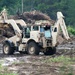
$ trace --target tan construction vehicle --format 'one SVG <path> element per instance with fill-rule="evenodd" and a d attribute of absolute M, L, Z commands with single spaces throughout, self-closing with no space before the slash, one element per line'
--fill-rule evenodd
<path fill-rule="evenodd" d="M 3 47 L 3 53 L 8 55 L 12 54 L 16 51 L 19 51 L 21 53 L 27 53 L 31 55 L 38 55 L 40 51 L 41 52 L 42 52 L 46 55 L 52 55 L 56 53 L 56 48 L 58 41 L 57 43 L 57 38 L 59 33 L 60 27 L 63 33 L 64 37 L 64 38 L 68 40 L 69 38 L 69 37 L 66 26 L 64 21 L 64 17 L 62 13 L 61 12 L 57 12 L 57 21 L 56 21 L 54 26 L 51 26 L 50 22 L 47 20 L 43 20 L 35 21 L 35 23 L 33 24 L 27 24 L 22 20 L 5 19 L 3 20 L 5 21 L 1 20 L 0 19 L 0 23 L 7 24 L 11 24 L 12 28 L 13 27 L 15 34 L 13 37 L 7 38 L 6 39 L 4 42 Z M 17 25 L 19 24 L 21 27 L 21 28 Z"/>

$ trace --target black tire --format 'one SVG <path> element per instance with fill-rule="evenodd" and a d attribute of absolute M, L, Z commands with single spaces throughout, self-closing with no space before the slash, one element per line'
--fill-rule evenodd
<path fill-rule="evenodd" d="M 54 47 L 55 48 L 50 47 L 45 50 L 47 51 L 43 53 L 46 55 L 52 55 L 56 53 L 56 48 Z"/>
<path fill-rule="evenodd" d="M 35 42 L 30 42 L 28 45 L 27 49 L 28 53 L 28 54 L 33 55 L 39 55 L 40 50 L 38 46 Z"/>
<path fill-rule="evenodd" d="M 14 52 L 14 48 L 9 45 L 11 44 L 7 43 L 4 43 L 3 48 L 3 54 L 8 55 L 12 55 Z"/>

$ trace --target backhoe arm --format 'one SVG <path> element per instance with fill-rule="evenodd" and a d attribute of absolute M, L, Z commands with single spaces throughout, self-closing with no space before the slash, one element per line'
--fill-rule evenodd
<path fill-rule="evenodd" d="M 68 34 L 67 28 L 65 23 L 63 14 L 61 12 L 57 12 L 57 20 L 53 28 L 52 35 L 53 42 L 52 40 L 52 43 L 54 47 L 57 43 L 57 40 L 59 32 L 60 32 L 60 27 L 62 31 L 65 39 L 67 40 L 71 39 L 70 38 Z M 61 42 L 61 40 L 58 40 L 62 43 L 64 41 Z M 55 30 L 56 30 L 56 31 L 55 32 Z"/>
<path fill-rule="evenodd" d="M 59 21 L 59 24 L 62 30 L 64 37 L 66 40 L 70 39 L 67 29 L 64 19 L 64 17 L 62 13 L 61 12 L 57 12 L 57 17 Z"/>

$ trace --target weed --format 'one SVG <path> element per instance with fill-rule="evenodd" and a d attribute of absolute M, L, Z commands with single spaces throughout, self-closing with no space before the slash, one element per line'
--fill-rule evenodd
<path fill-rule="evenodd" d="M 15 73 L 0 73 L 0 75 L 18 75 Z"/>
<path fill-rule="evenodd" d="M 69 34 L 74 35 L 75 35 L 75 28 L 74 28 L 70 26 L 68 26 L 68 29 L 67 27 Z"/>
<path fill-rule="evenodd" d="M 66 64 L 70 64 L 74 62 L 71 61 L 71 58 L 66 56 L 61 55 L 60 57 L 56 57 L 45 60 L 43 61 L 47 63 L 53 63 L 51 62 L 56 63 L 62 63 L 66 65 Z"/>
<path fill-rule="evenodd" d="M 73 72 L 73 68 L 69 66 L 65 67 L 67 66 L 62 66 L 61 68 L 60 66 L 60 71 L 59 71 L 61 75 L 74 75 Z"/>

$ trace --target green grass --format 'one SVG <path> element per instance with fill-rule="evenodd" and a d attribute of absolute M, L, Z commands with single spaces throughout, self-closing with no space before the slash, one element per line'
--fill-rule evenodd
<path fill-rule="evenodd" d="M 60 66 L 60 75 L 74 75 L 73 72 L 73 68 L 71 66 L 67 66 L 66 68 L 66 66 L 62 66 L 61 68 Z"/>
<path fill-rule="evenodd" d="M 47 64 L 53 63 L 54 64 L 50 66 L 54 66 L 55 63 L 56 65 L 57 66 L 58 66 L 59 70 L 59 74 L 62 75 L 75 75 L 73 73 L 73 69 L 72 65 L 74 65 L 75 63 L 75 58 L 73 58 L 73 59 L 68 56 L 60 55 L 62 56 L 56 56 L 58 57 L 50 58 L 43 61 Z M 59 63 L 60 65 L 59 67 L 58 65 Z"/>
<path fill-rule="evenodd" d="M 12 73 L 0 73 L 0 75 L 16 75 L 18 74 Z"/>
<path fill-rule="evenodd" d="M 7 67 L 3 67 L 0 63 L 0 75 L 17 75 L 17 73 L 13 73 L 7 70 Z"/>
<path fill-rule="evenodd" d="M 44 62 L 49 63 L 53 63 L 51 62 L 56 63 L 68 64 L 66 65 L 70 64 L 73 64 L 74 62 L 73 63 L 74 59 L 73 57 L 73 59 L 68 56 L 64 56 L 63 55 L 56 57 L 44 60 Z"/>
<path fill-rule="evenodd" d="M 4 67 L 2 67 L 1 63 L 0 66 L 0 72 L 3 68 L 4 70 Z"/>

